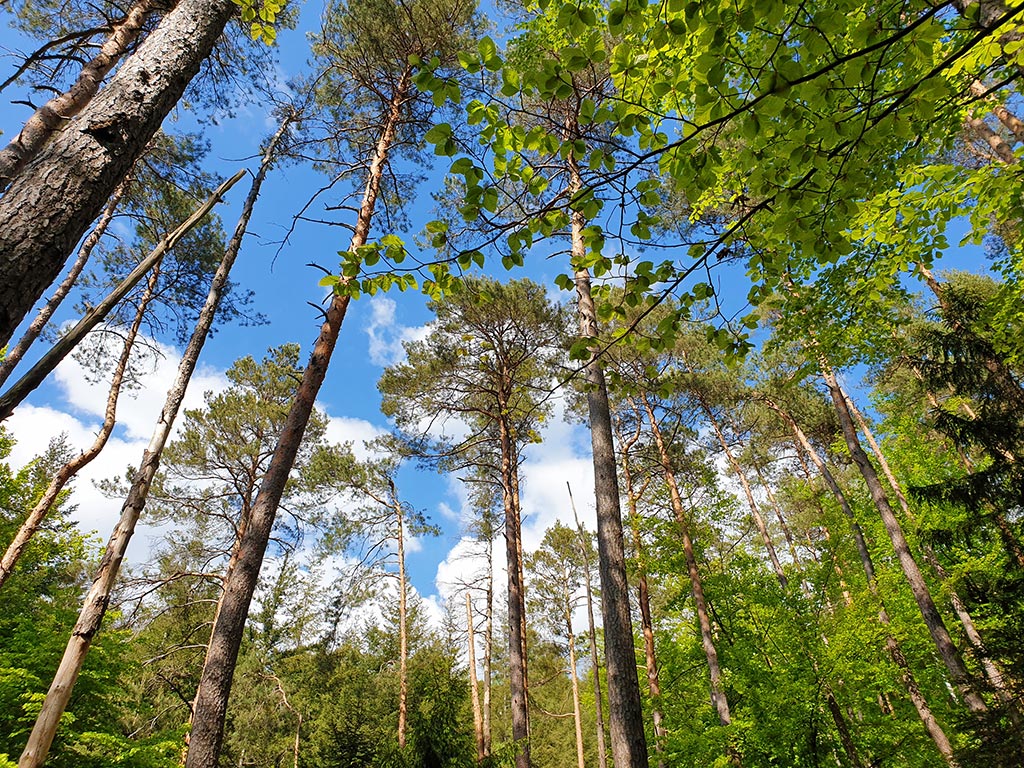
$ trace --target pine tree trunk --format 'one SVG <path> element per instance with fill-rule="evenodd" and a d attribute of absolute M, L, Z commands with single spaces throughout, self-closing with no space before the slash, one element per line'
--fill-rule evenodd
<path fill-rule="evenodd" d="M 42 149 L 34 161 L 19 174 L 0 200 L 0 324 L 0 346 L 5 345 L 30 308 L 60 272 L 78 240 L 129 171 L 214 46 L 236 6 L 229 0 L 181 0 L 118 70 L 101 92 Z"/>
<path fill-rule="evenodd" d="M 566 591 L 563 597 L 566 607 L 564 617 L 566 624 L 566 636 L 569 654 L 569 666 L 572 696 L 573 700 L 573 712 L 575 732 L 575 738 L 577 761 L 577 768 L 585 768 L 585 761 L 579 683 L 575 645 L 575 638 L 572 625 L 570 594 Z"/>
<path fill-rule="evenodd" d="M 520 533 L 513 495 L 512 476 L 516 471 L 510 426 L 507 419 L 507 399 L 502 399 L 497 406 L 500 414 L 498 422 L 500 446 L 501 476 L 505 523 L 507 573 L 509 644 L 509 679 L 511 702 L 512 740 L 515 751 L 515 764 L 517 768 L 530 768 L 529 746 L 529 717 L 526 693 L 525 646 L 524 628 L 525 614 L 525 599 L 520 566 L 521 546 L 519 542 Z"/>
<path fill-rule="evenodd" d="M 770 559 L 771 565 L 784 592 L 788 589 L 788 579 L 779 560 L 775 546 L 748 482 L 738 462 L 733 455 L 717 421 L 711 409 L 702 396 L 698 394 L 697 399 L 700 406 L 705 414 L 728 461 L 739 481 L 746 497 L 754 521 Z"/>
<path fill-rule="evenodd" d="M 652 407 L 646 395 L 642 393 L 640 397 L 647 415 L 651 434 L 657 448 L 663 476 L 668 488 L 673 512 L 682 537 L 683 549 L 698 619 L 702 643 L 709 672 L 711 701 L 717 712 L 721 726 L 731 725 L 731 715 L 722 680 L 722 676 L 702 582 L 697 563 L 685 511 L 669 453 Z M 735 764 L 740 764 L 739 755 L 730 750 L 730 759 Z"/>
<path fill-rule="evenodd" d="M 217 768 L 223 737 L 224 722 L 235 668 L 249 608 L 280 501 L 333 353 L 349 303 L 349 295 L 335 294 L 332 299 L 254 503 L 249 526 L 240 544 L 236 567 L 225 587 L 222 609 L 212 630 L 198 690 L 185 768 Z M 368 170 L 366 186 L 349 249 L 353 250 L 366 244 L 389 152 L 394 142 L 411 83 L 411 71 L 406 69 L 389 103 L 389 111 Z"/>
<path fill-rule="evenodd" d="M 578 518 L 570 486 L 567 480 L 570 501 L 580 539 L 582 560 L 584 564 L 584 579 L 588 620 L 588 635 L 594 692 L 598 761 L 599 768 L 607 768 L 607 749 L 605 735 L 605 724 L 602 689 L 600 679 L 600 662 L 598 652 L 593 604 L 593 593 L 591 573 L 590 550 L 584 529 Z"/>
<path fill-rule="evenodd" d="M 640 610 L 642 635 L 644 640 L 645 667 L 651 704 L 651 717 L 659 768 L 664 768 L 664 743 L 667 736 L 661 710 L 661 699 L 660 680 L 655 649 L 653 623 L 643 543 L 639 525 L 638 498 L 643 492 L 643 488 L 638 492 L 634 487 L 632 467 L 629 457 L 629 450 L 639 438 L 643 422 L 638 420 L 636 431 L 629 439 L 625 439 L 621 432 L 619 421 L 614 420 L 615 435 L 620 447 L 621 465 L 627 503 L 627 517 L 630 526 L 636 559 L 638 601 Z"/>
<path fill-rule="evenodd" d="M 232 267 L 236 258 L 268 165 L 271 150 L 269 148 L 245 201 L 238 224 L 212 280 L 208 294 L 178 368 L 176 378 L 169 391 L 152 436 L 122 507 L 121 516 L 112 533 L 58 669 L 19 762 L 19 768 L 37 768 L 44 762 L 92 641 L 104 617 L 119 570 L 140 515 L 145 505 L 150 486 L 158 468 L 161 455 L 213 322 Z"/>
<path fill-rule="evenodd" d="M 922 547 L 923 556 L 948 594 L 954 611 L 964 630 L 965 636 L 993 691 L 1016 727 L 1020 727 L 1020 717 L 1014 698 L 1007 688 L 1002 672 L 992 660 L 970 613 L 956 589 L 949 583 L 948 576 L 933 548 L 925 543 Z M 854 417 L 907 520 L 913 521 L 914 517 L 906 497 L 869 425 L 848 394 L 842 391 L 847 406 Z"/>
<path fill-rule="evenodd" d="M 46 378 L 86 336 L 93 329 L 107 316 L 145 275 L 152 268 L 193 228 L 200 223 L 228 190 L 244 175 L 246 171 L 239 171 L 216 190 L 190 215 L 188 219 L 161 240 L 157 245 L 117 286 L 94 307 L 90 309 L 74 327 L 60 337 L 50 350 L 45 353 L 28 372 L 0 396 L 0 421 L 8 418 L 16 407 L 43 382 Z"/>
<path fill-rule="evenodd" d="M 890 505 L 874 468 L 860 445 L 852 417 L 842 392 L 833 374 L 826 364 L 822 362 L 822 374 L 833 400 L 850 455 L 868 486 L 869 493 L 888 533 L 902 570 L 940 657 L 969 709 L 976 715 L 984 715 L 989 709 L 974 688 L 968 672 L 937 608 L 898 521 Z"/>
<path fill-rule="evenodd" d="M 106 232 L 117 208 L 127 189 L 129 179 L 125 179 L 115 190 L 97 222 L 78 250 L 75 261 L 68 273 L 46 303 L 39 311 L 17 343 L 9 350 L 7 355 L 0 363 L 0 387 L 4 384 L 36 340 L 77 281 L 89 260 L 95 247 Z"/>
<path fill-rule="evenodd" d="M 790 414 L 763 395 L 760 399 L 776 412 L 787 424 L 800 444 L 813 462 L 839 505 L 843 514 L 848 520 L 870 592 L 880 602 L 879 620 L 882 625 L 888 628 L 891 622 L 878 590 L 874 565 L 862 531 L 843 491 L 829 469 Z M 959 768 L 950 741 L 935 717 L 921 691 L 902 650 L 893 635 L 887 632 L 884 643 L 887 651 L 900 671 L 900 679 L 926 731 L 945 761 L 949 768 Z"/>
<path fill-rule="evenodd" d="M 0 563 L 0 589 L 10 576 L 24 549 L 49 514 L 60 493 L 69 481 L 98 456 L 105 446 L 115 425 L 117 407 L 124 378 L 133 348 L 146 311 L 154 295 L 159 272 L 159 264 L 153 268 L 146 288 L 139 301 L 135 316 L 123 343 L 123 350 L 114 371 L 108 393 L 103 423 L 91 446 L 76 457 L 63 465 L 54 475 L 40 499 L 36 503 L 5 552 Z"/>
<path fill-rule="evenodd" d="M 404 535 L 404 517 L 401 504 L 397 497 L 393 483 L 391 483 L 391 494 L 396 517 L 396 531 L 398 571 L 399 646 L 399 696 L 397 737 L 399 750 L 404 749 L 406 742 L 408 686 L 408 644 L 407 621 L 407 596 Z"/>
<path fill-rule="evenodd" d="M 631 619 L 619 491 L 608 394 L 603 368 L 597 357 L 597 349 L 593 349 L 584 369 L 595 478 L 595 494 L 600 577 L 602 592 L 602 613 L 604 623 L 612 756 L 615 768 L 648 768 L 648 757 Z M 572 239 L 571 252 L 578 303 L 580 334 L 583 338 L 597 341 L 599 331 L 588 270 L 579 266 L 587 254 L 582 234 L 586 223 L 581 212 L 573 211 L 571 215 Z M 579 191 L 582 186 L 578 167 L 570 154 L 570 196 Z"/>
<path fill-rule="evenodd" d="M 465 598 L 467 621 L 467 641 L 470 688 L 474 727 L 474 733 L 477 755 L 477 764 L 482 763 L 486 755 L 483 733 L 483 725 L 477 678 L 476 659 L 475 651 L 476 635 L 474 627 L 471 599 L 468 589 L 465 594 Z"/>
<path fill-rule="evenodd" d="M 483 682 L 483 743 L 485 756 L 489 756 L 491 752 L 491 713 L 493 630 L 493 610 L 494 588 L 493 559 L 493 540 L 488 537 L 487 546 L 487 572 L 484 641 Z"/>
<path fill-rule="evenodd" d="M 103 80 L 137 38 L 148 18 L 159 6 L 158 0 L 140 0 L 131 7 L 123 18 L 114 24 L 108 37 L 95 57 L 84 65 L 75 83 L 65 92 L 53 98 L 33 113 L 19 133 L 0 153 L 0 190 L 6 189 L 12 180 L 40 151 L 49 139 L 86 106 L 96 94 Z"/>

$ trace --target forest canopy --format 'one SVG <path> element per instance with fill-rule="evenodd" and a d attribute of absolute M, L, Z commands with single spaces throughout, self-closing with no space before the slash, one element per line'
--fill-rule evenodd
<path fill-rule="evenodd" d="M 784 0 L 535 0 L 477 6 L 469 0 L 198 0 L 111 2 L 0 0 L 0 93 L 7 102 L 0 128 L 0 766 L 303 766 L 668 768 L 784 766 L 1014 768 L 1024 750 L 1024 398 L 1022 197 L 1024 6 L 1000 0 L 826 0 L 812 5 Z"/>

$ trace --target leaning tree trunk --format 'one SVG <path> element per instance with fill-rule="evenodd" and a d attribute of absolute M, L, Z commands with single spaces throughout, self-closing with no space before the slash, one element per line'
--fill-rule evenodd
<path fill-rule="evenodd" d="M 0 421 L 8 418 L 16 407 L 43 382 L 46 378 L 75 347 L 84 339 L 87 334 L 104 320 L 107 316 L 145 275 L 150 270 L 192 229 L 204 219 L 227 191 L 246 173 L 243 169 L 222 184 L 177 228 L 163 237 L 144 259 L 109 293 L 95 306 L 90 308 L 75 326 L 62 335 L 52 347 L 14 384 L 0 396 Z"/>
<path fill-rule="evenodd" d="M 649 422 L 651 435 L 655 441 L 663 477 L 668 487 L 673 512 L 682 537 L 683 550 L 698 620 L 702 644 L 709 672 L 711 701 L 717 712 L 720 724 L 725 727 L 731 724 L 731 714 L 722 679 L 722 675 L 702 581 L 696 559 L 685 511 L 669 453 L 652 407 L 646 395 L 642 392 L 640 396 Z M 740 758 L 731 746 L 728 755 L 733 764 L 740 765 Z"/>
<path fill-rule="evenodd" d="M 573 633 L 571 599 L 567 588 L 568 576 L 566 572 L 565 577 L 563 597 L 564 605 L 563 617 L 565 622 L 566 636 L 569 654 L 569 666 L 573 707 L 574 729 L 577 760 L 577 768 L 585 768 L 585 761 L 580 694 L 574 631 Z"/>
<path fill-rule="evenodd" d="M 327 312 L 252 509 L 249 526 L 240 544 L 236 568 L 225 585 L 221 611 L 213 627 L 197 693 L 185 768 L 217 768 L 223 737 L 224 722 L 235 668 L 249 609 L 279 504 L 319 391 L 326 374 L 349 302 L 349 295 L 334 294 Z M 389 152 L 394 142 L 411 84 L 411 71 L 406 69 L 391 99 L 387 116 L 368 169 L 366 186 L 350 245 L 352 251 L 366 244 Z"/>
<path fill-rule="evenodd" d="M 139 301 L 135 316 L 123 343 L 123 350 L 114 371 L 108 393 L 103 422 L 91 446 L 63 465 L 51 479 L 47 488 L 28 515 L 0 560 L 0 589 L 11 574 L 24 549 L 49 514 L 59 495 L 67 483 L 102 452 L 115 425 L 117 407 L 125 375 L 138 333 L 146 312 L 155 292 L 159 269 L 158 265 L 153 269 L 145 290 Z"/>
<path fill-rule="evenodd" d="M 75 83 L 66 91 L 52 98 L 31 115 L 17 136 L 0 151 L 0 190 L 5 189 L 16 175 L 37 155 L 49 139 L 56 133 L 75 115 L 82 111 L 98 91 L 103 80 L 139 36 L 147 19 L 160 5 L 159 0 L 140 0 L 131 7 L 123 18 L 114 24 L 108 37 L 95 57 L 84 65 Z"/>
<path fill-rule="evenodd" d="M 72 267 L 51 296 L 39 311 L 22 336 L 0 363 L 0 387 L 5 383 L 76 283 L 78 278 L 91 257 L 93 251 L 107 230 L 116 210 L 128 187 L 129 178 L 119 185 L 112 195 L 98 221 L 80 246 Z"/>
<path fill-rule="evenodd" d="M 146 450 L 122 508 L 121 516 L 110 537 L 91 589 L 85 599 L 80 615 L 21 758 L 18 768 L 38 768 L 45 759 L 93 638 L 100 627 L 122 562 L 158 467 L 161 455 L 182 402 L 186 389 L 211 328 L 232 267 L 240 249 L 247 225 L 278 141 L 292 118 L 288 118 L 269 144 L 245 202 L 235 230 L 212 280 L 209 292 L 179 366 L 176 378 L 169 391 L 149 445 Z"/>
<path fill-rule="evenodd" d="M 392 504 L 396 517 L 396 531 L 398 578 L 399 659 L 399 693 L 397 739 L 399 751 L 404 749 L 406 743 L 408 684 L 408 642 L 407 619 L 407 582 L 405 558 L 404 519 L 403 509 L 396 492 L 394 484 L 389 479 Z"/>
<path fill-rule="evenodd" d="M 648 768 L 648 759 L 631 616 L 615 451 L 612 433 L 609 398 L 602 365 L 597 356 L 597 349 L 592 347 L 588 361 L 584 367 L 595 479 L 595 492 L 602 613 L 604 623 L 612 756 L 616 768 Z M 586 220 L 580 211 L 571 213 L 571 257 L 578 303 L 580 335 L 594 344 L 600 336 L 589 271 L 581 266 L 587 254 L 583 236 Z M 568 160 L 570 171 L 570 195 L 575 195 L 583 187 L 576 159 L 570 154 Z"/>
<path fill-rule="evenodd" d="M 949 768 L 959 768 L 953 752 L 952 745 L 923 695 L 904 654 L 896 639 L 888 630 L 891 622 L 883 601 L 879 593 L 874 565 L 862 531 L 844 493 L 829 469 L 790 414 L 767 397 L 759 398 L 776 412 L 790 428 L 799 444 L 812 460 L 848 521 L 871 594 L 880 602 L 879 621 L 887 629 L 884 642 L 887 651 L 900 671 L 900 679 L 925 729 Z"/>
<path fill-rule="evenodd" d="M 0 346 L 5 345 L 30 308 L 60 272 L 78 240 L 129 171 L 214 46 L 236 6 L 229 0 L 181 0 L 118 70 L 101 92 L 55 136 L 17 177 L 0 200 Z"/>
<path fill-rule="evenodd" d="M 865 481 L 870 495 L 887 531 L 902 570 L 937 651 L 968 708 L 973 714 L 981 716 L 988 712 L 988 707 L 974 688 L 969 674 L 936 606 L 899 523 L 889 503 L 876 471 L 860 445 L 852 416 L 833 372 L 822 362 L 822 375 L 832 397 L 850 455 Z"/>
<path fill-rule="evenodd" d="M 1003 674 L 992 659 L 966 605 L 953 585 L 949 583 L 948 574 L 930 544 L 923 544 L 922 551 L 925 559 L 948 593 L 951 604 L 976 658 L 1001 705 L 1005 708 L 1015 727 L 1020 727 L 1020 714 L 1013 696 L 1007 688 Z M 907 499 L 884 454 L 866 420 L 847 393 L 843 392 L 847 406 L 854 417 L 907 520 L 912 522 L 914 518 Z"/>

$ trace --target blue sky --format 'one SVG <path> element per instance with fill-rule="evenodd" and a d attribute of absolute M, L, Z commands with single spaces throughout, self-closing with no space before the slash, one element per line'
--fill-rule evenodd
<path fill-rule="evenodd" d="M 300 223 L 285 248 L 277 244 L 311 191 L 323 183 L 322 177 L 306 166 L 284 165 L 267 177 L 233 279 L 255 293 L 256 305 L 270 322 L 258 327 L 224 326 L 207 344 L 188 405 L 199 405 L 202 391 L 223 386 L 223 370 L 245 353 L 258 358 L 271 346 L 299 341 L 305 354 L 316 335 L 320 316 L 310 304 L 319 305 L 325 291 L 317 285 L 322 273 L 306 265 L 312 261 L 330 269 L 348 243 L 344 230 Z M 358 441 L 388 427 L 380 413 L 376 382 L 384 366 L 401 358 L 401 341 L 421 336 L 430 318 L 424 297 L 411 291 L 361 299 L 350 307 L 334 359 L 319 400 L 333 420 L 332 436 Z M 527 548 L 534 546 L 554 519 L 571 519 L 564 482 L 572 482 L 578 508 L 586 520 L 592 520 L 592 483 L 588 468 L 589 443 L 581 427 L 556 420 L 548 428 L 546 443 L 530 448 L 525 469 L 524 510 Z M 409 467 L 400 478 L 402 494 L 443 529 L 441 537 L 414 545 L 408 561 L 413 584 L 424 596 L 437 593 L 437 578 L 452 581 L 465 566 L 456 557 L 468 547 L 462 539 L 460 482 Z M 71 361 L 16 414 L 10 425 L 21 442 L 15 458 L 22 461 L 43 448 L 51 436 L 67 430 L 75 446 L 87 445 L 98 422 L 103 390 L 84 381 L 82 371 Z M 122 406 L 124 422 L 106 453 L 77 483 L 84 528 L 96 527 L 104 538 L 117 513 L 114 502 L 102 499 L 89 484 L 92 479 L 112 475 L 138 462 L 174 363 L 175 350 L 167 348 L 167 358 L 147 380 L 135 399 Z M 234 115 L 200 127 L 211 144 L 208 167 L 226 177 L 242 166 L 255 169 L 259 144 L 277 127 L 264 102 L 242 105 Z M 307 52 L 304 35 L 318 23 L 319 6 L 305 5 L 299 28 L 279 33 L 279 69 L 266 73 L 269 82 L 282 83 L 303 72 Z M 432 192 L 448 160 L 441 160 L 408 208 L 413 233 L 432 216 Z M 561 265 L 538 252 L 521 273 L 549 286 Z M 3 93 L 0 127 L 9 138 L 28 114 L 24 107 L 7 104 L 16 95 Z M 241 181 L 217 210 L 229 232 L 233 226 L 249 181 Z M 9 51 L 30 49 L 30 45 L 6 29 L 0 30 L 0 70 L 10 66 Z M 721 293 L 726 301 L 741 301 L 749 286 L 735 274 L 724 273 Z M 947 265 L 976 268 L 983 264 L 980 250 L 955 248 Z M 166 127 L 170 132 L 200 129 L 193 115 L 180 110 Z M 147 530 L 143 528 L 128 557 L 137 562 L 145 558 Z M 72 316 L 66 309 L 60 318 L 66 320 Z"/>

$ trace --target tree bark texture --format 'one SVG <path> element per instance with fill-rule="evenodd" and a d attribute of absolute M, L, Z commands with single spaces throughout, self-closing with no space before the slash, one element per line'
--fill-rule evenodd
<path fill-rule="evenodd" d="M 279 504 L 319 391 L 325 377 L 349 303 L 349 296 L 336 294 L 332 299 L 253 506 L 248 527 L 240 543 L 236 567 L 225 584 L 220 613 L 213 627 L 196 697 L 193 721 L 185 764 L 186 768 L 217 768 L 222 744 L 225 715 L 246 620 Z M 406 69 L 394 94 L 368 170 L 365 190 L 351 240 L 350 250 L 366 244 L 390 148 L 394 142 L 410 85 L 410 71 Z M 278 135 L 283 135 L 287 120 Z"/>
<path fill-rule="evenodd" d="M 5 345 L 30 308 L 60 272 L 78 240 L 129 171 L 214 46 L 236 6 L 229 0 L 181 0 L 118 70 L 103 90 L 61 131 L 17 177 L 0 200 L 0 346 Z"/>
<path fill-rule="evenodd" d="M 648 768 L 648 758 L 630 609 L 616 460 L 607 387 L 601 362 L 593 349 L 584 369 L 595 478 L 595 493 L 598 545 L 610 717 L 611 749 L 615 768 Z M 587 253 L 582 234 L 586 221 L 581 212 L 575 211 L 571 215 L 572 239 L 571 248 L 581 336 L 596 341 L 599 331 L 588 269 L 578 267 Z M 571 195 L 581 188 L 579 169 L 570 155 Z"/>
<path fill-rule="evenodd" d="M 49 514 L 60 493 L 69 481 L 73 478 L 103 450 L 115 425 L 117 406 L 125 374 L 137 336 L 149 304 L 153 297 L 159 273 L 159 264 L 153 268 L 145 291 L 139 302 L 135 316 L 123 343 L 123 350 L 114 371 L 108 393 L 103 422 L 91 446 L 63 465 L 52 478 L 46 489 L 20 527 L 0 561 L 0 589 L 10 576 L 24 549 Z"/>
<path fill-rule="evenodd" d="M 139 36 L 147 19 L 159 6 L 158 0 L 139 0 L 128 11 L 124 18 L 114 24 L 112 30 L 95 57 L 84 65 L 75 83 L 66 91 L 51 99 L 32 114 L 16 137 L 0 151 L 0 190 L 5 189 L 11 181 L 39 152 L 50 138 L 69 120 L 83 109 L 97 93 L 103 80 Z"/>
<path fill-rule="evenodd" d="M 0 387 L 4 384 L 36 340 L 77 281 L 89 260 L 95 247 L 103 237 L 128 186 L 127 178 L 115 190 L 98 221 L 80 246 L 72 267 L 30 324 L 16 344 L 9 350 L 7 355 L 0 363 Z"/>

